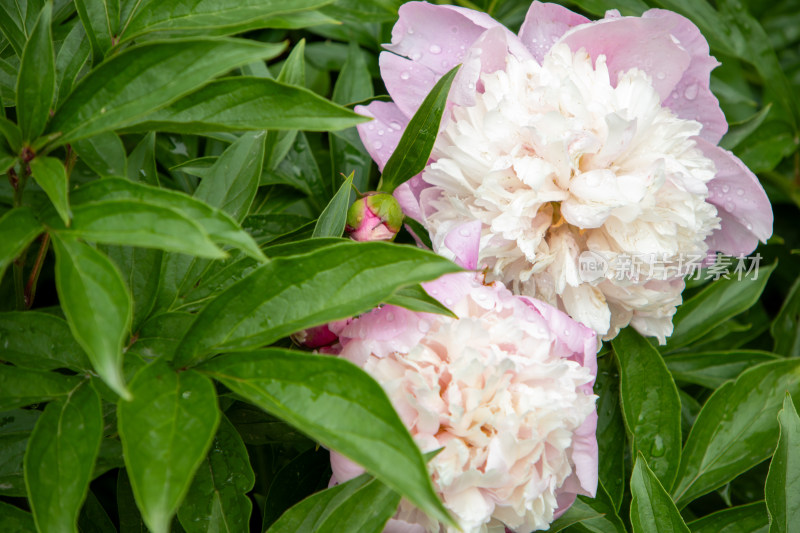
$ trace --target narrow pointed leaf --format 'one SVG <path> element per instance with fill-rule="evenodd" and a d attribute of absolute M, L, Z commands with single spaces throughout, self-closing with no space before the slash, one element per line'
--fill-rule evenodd
<path fill-rule="evenodd" d="M 630 513 L 632 528 L 634 533 L 689 533 L 689 529 L 684 522 L 675 504 L 654 473 L 648 466 L 643 456 L 639 454 L 635 464 L 631 478 L 631 489 L 632 499 Z"/>
<path fill-rule="evenodd" d="M 422 171 L 427 163 L 438 133 L 441 119 L 445 109 L 450 87 L 460 67 L 456 66 L 443 76 L 439 80 L 426 97 L 415 114 L 411 119 L 404 132 L 397 147 L 385 165 L 379 189 L 386 192 L 391 192 L 399 185 Z"/>
<path fill-rule="evenodd" d="M 797 452 L 800 448 L 800 421 L 791 396 L 787 393 L 784 400 L 783 407 L 778 416 L 780 427 L 780 434 L 777 447 L 772 459 L 765 486 L 766 502 L 770 518 L 770 533 L 787 533 L 793 530 L 800 521 L 800 457 Z"/>
<path fill-rule="evenodd" d="M 596 498 L 579 495 L 573 504 L 561 517 L 552 522 L 548 531 L 556 533 L 571 527 L 570 531 L 588 531 L 594 533 L 626 533 L 626 529 L 616 510 L 615 505 L 602 483 L 598 483 Z"/>
<path fill-rule="evenodd" d="M 127 165 L 125 148 L 120 138 L 112 132 L 107 132 L 74 142 L 72 146 L 80 158 L 94 171 L 103 178 L 112 176 L 125 177 L 127 173 Z"/>
<path fill-rule="evenodd" d="M 294 130 L 272 130 L 267 132 L 267 137 L 265 143 L 265 164 L 266 170 L 275 168 L 284 158 L 292 147 L 298 132 Z M 276 79 L 280 82 L 305 88 L 305 39 L 301 39 L 295 46 L 285 61 Z"/>
<path fill-rule="evenodd" d="M 774 342 L 773 352 L 792 357 L 800 357 L 800 276 L 798 276 L 791 288 L 778 314 L 775 318 L 770 329 Z"/>
<path fill-rule="evenodd" d="M 304 88 L 284 84 L 271 79 L 248 77 L 238 77 L 217 80 L 182 98 L 173 104 L 142 119 L 137 125 L 126 128 L 126 131 L 146 131 L 153 130 L 188 133 L 219 132 L 258 130 L 287 130 L 326 131 L 347 128 L 368 120 L 348 109 L 337 105 Z"/>
<path fill-rule="evenodd" d="M 127 173 L 127 178 L 131 181 L 145 183 L 151 185 L 159 185 L 159 180 L 155 157 L 155 132 L 149 132 L 144 137 L 128 156 Z"/>
<path fill-rule="evenodd" d="M 348 208 L 350 204 L 350 199 L 353 194 L 352 188 L 353 178 L 352 172 L 343 182 L 334 196 L 325 208 L 318 219 L 313 232 L 312 237 L 316 238 L 323 237 L 341 237 L 344 231 L 346 223 Z"/>
<path fill-rule="evenodd" d="M 693 521 L 687 524 L 692 533 L 767 533 L 769 528 L 769 519 L 766 506 L 763 501 L 752 503 L 722 510 Z"/>
<path fill-rule="evenodd" d="M 77 532 L 77 519 L 88 489 L 94 465 L 99 449 L 103 431 L 103 421 L 100 398 L 88 380 L 69 394 L 48 404 L 38 421 L 29 441 L 25 459 L 25 476 L 29 500 L 37 526 L 40 531 L 68 531 Z"/>
<path fill-rule="evenodd" d="M 14 409 L 0 412 L 2 423 L 0 427 L 0 450 L 2 450 L 2 459 L 0 463 L 0 496 L 27 497 L 24 475 L 24 457 L 30 435 L 42 412 L 34 409 Z M 66 392 L 73 389 L 80 382 L 77 378 Z"/>
<path fill-rule="evenodd" d="M 82 24 L 86 31 L 91 47 L 93 59 L 93 64 L 97 65 L 102 61 L 105 54 L 111 48 L 119 26 L 119 0 L 76 0 L 75 4 Z"/>
<path fill-rule="evenodd" d="M 65 38 L 56 56 L 56 79 L 58 91 L 58 103 L 60 104 L 70 93 L 79 73 L 90 56 L 91 52 L 91 47 L 82 24 L 76 23 Z"/>
<path fill-rule="evenodd" d="M 59 108 L 52 120 L 49 131 L 62 133 L 56 143 L 64 144 L 112 130 L 139 120 L 146 115 L 184 95 L 210 79 L 240 65 L 276 56 L 283 49 L 283 45 L 263 44 L 248 40 L 196 38 L 161 42 L 148 42 L 127 49 L 93 69 L 76 87 Z"/>
<path fill-rule="evenodd" d="M 0 501 L 0 530 L 18 533 L 36 533 L 35 523 L 31 514 L 6 502 Z"/>
<path fill-rule="evenodd" d="M 25 46 L 21 61 L 16 90 L 16 111 L 23 138 L 28 141 L 34 140 L 44 131 L 54 99 L 56 87 L 55 59 L 51 29 L 52 5 L 48 2 L 44 6 Z"/>
<path fill-rule="evenodd" d="M 123 343 L 128 334 L 131 320 L 131 306 L 130 295 L 117 269 L 106 256 L 89 245 L 65 236 L 54 234 L 53 240 L 56 256 L 55 276 L 57 289 L 62 308 L 73 335 L 86 352 L 94 368 L 103 380 L 120 396 L 129 397 L 122 374 L 122 353 Z"/>
<path fill-rule="evenodd" d="M 218 425 L 220 415 L 217 407 L 216 392 L 210 379 L 193 371 L 175 372 L 161 360 L 139 370 L 131 384 L 132 402 L 121 399 L 118 405 L 118 427 L 123 446 L 125 462 L 137 504 L 148 527 L 154 533 L 166 533 L 171 520 L 190 487 L 194 474 L 208 452 Z"/>
<path fill-rule="evenodd" d="M 620 399 L 620 376 L 616 359 L 613 352 L 597 359 L 598 369 L 594 392 L 598 395 L 597 406 L 598 419 L 596 432 L 597 438 L 599 457 L 598 471 L 600 483 L 604 486 L 615 509 L 619 511 L 625 492 L 625 459 L 626 449 L 628 445 L 623 411 Z"/>
<path fill-rule="evenodd" d="M 1 359 L 22 367 L 38 370 L 52 370 L 60 368 L 68 368 L 79 372 L 91 370 L 91 365 L 82 349 L 73 338 L 66 321 L 51 314 L 35 311 L 13 312 L 0 313 L 0 345 L 4 346 Z"/>
<path fill-rule="evenodd" d="M 676 386 L 659 352 L 645 339 L 631 328 L 625 328 L 612 342 L 619 366 L 620 376 L 620 398 L 626 426 L 633 436 L 632 443 L 634 453 L 641 453 L 653 467 L 655 473 L 665 486 L 671 487 L 679 464 L 681 451 L 680 400 Z"/>
<path fill-rule="evenodd" d="M 776 359 L 775 355 L 768 352 L 749 350 L 742 350 L 738 351 L 716 352 L 705 352 L 673 355 L 664 359 L 667 367 L 675 380 L 700 385 L 712 389 L 720 387 L 724 382 L 737 377 L 742 372 L 758 364 Z"/>
<path fill-rule="evenodd" d="M 30 162 L 31 173 L 33 177 L 50 199 L 59 215 L 66 225 L 69 225 L 69 220 L 71 216 L 67 192 L 68 184 L 68 178 L 64 164 L 61 160 L 49 157 L 37 157 Z"/>
<path fill-rule="evenodd" d="M 440 302 L 428 294 L 421 285 L 409 285 L 398 290 L 384 301 L 384 303 L 401 307 L 414 311 L 421 312 L 441 314 L 447 316 L 458 318 L 452 311 Z"/>
<path fill-rule="evenodd" d="M 8 410 L 54 399 L 67 394 L 74 389 L 79 380 L 78 378 L 61 374 L 26 369 L 8 365 L 0 365 L 0 411 Z"/>
<path fill-rule="evenodd" d="M 344 242 L 301 255 L 276 258 L 258 268 L 245 278 L 226 289 L 203 309 L 188 332 L 176 356 L 176 361 L 183 365 L 214 352 L 245 349 L 265 345 L 297 331 L 334 320 L 346 318 L 368 310 L 384 300 L 399 287 L 430 280 L 459 269 L 456 265 L 438 256 L 415 248 L 376 242 L 362 243 Z"/>
<path fill-rule="evenodd" d="M 186 533 L 204 533 L 214 531 L 222 531 L 235 532 L 248 530 L 252 504 L 247 494 L 253 487 L 255 479 L 246 448 L 235 428 L 227 418 L 223 416 L 210 451 L 198 470 L 191 485 L 185 501 L 178 511 L 178 517 Z"/>
<path fill-rule="evenodd" d="M 0 281 L 6 269 L 44 229 L 42 225 L 35 217 L 32 210 L 27 207 L 19 207 L 6 212 L 0 219 L 0 233 L 3 237 L 0 241 Z"/>
<path fill-rule="evenodd" d="M 676 502 L 682 507 L 698 497 L 727 483 L 772 455 L 778 438 L 779 428 L 775 414 L 780 409 L 787 391 L 794 396 L 800 396 L 800 360 L 790 359 L 763 363 L 744 372 L 734 381 L 729 381 L 716 390 L 703 406 L 686 441 L 677 478 L 672 492 Z"/>
<path fill-rule="evenodd" d="M 296 427 L 315 440 L 361 464 L 370 473 L 430 515 L 444 522 L 453 523 L 434 491 L 422 455 L 380 386 L 362 370 L 345 360 L 275 348 L 241 354 L 229 354 L 218 357 L 205 364 L 202 368 L 237 394 Z"/>

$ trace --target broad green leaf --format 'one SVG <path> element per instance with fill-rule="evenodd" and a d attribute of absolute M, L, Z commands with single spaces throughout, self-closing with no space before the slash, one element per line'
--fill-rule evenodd
<path fill-rule="evenodd" d="M 68 531 L 77 532 L 77 519 L 88 490 L 95 459 L 98 453 L 103 430 L 103 421 L 100 398 L 88 380 L 67 395 L 48 404 L 40 418 L 30 438 L 25 458 L 25 477 L 30 505 L 39 531 Z"/>
<path fill-rule="evenodd" d="M 242 226 L 255 240 L 260 245 L 265 245 L 284 235 L 288 234 L 298 229 L 312 221 L 307 218 L 300 215 L 284 214 L 265 214 L 261 215 L 250 215 L 242 221 Z"/>
<path fill-rule="evenodd" d="M 44 229 L 42 225 L 36 218 L 29 207 L 19 207 L 6 212 L 0 219 L 0 233 L 3 237 L 0 241 L 0 281 L 6 269 L 28 246 Z"/>
<path fill-rule="evenodd" d="M 265 148 L 265 136 L 264 132 L 245 133 L 241 138 L 226 149 L 209 170 L 195 192 L 194 197 L 229 214 L 236 222 L 241 222 L 248 213 L 257 190 L 261 174 Z"/>
<path fill-rule="evenodd" d="M 130 349 L 148 359 L 159 358 L 170 358 L 174 353 L 184 334 L 194 319 L 194 315 L 183 312 L 171 312 L 153 315 L 141 326 L 137 340 Z"/>
<path fill-rule="evenodd" d="M 69 394 L 80 380 L 76 377 L 50 372 L 44 372 L 26 369 L 8 365 L 0 364 L 0 411 L 7 410 L 47 401 Z"/>
<path fill-rule="evenodd" d="M 258 268 L 245 278 L 226 289 L 203 309 L 188 332 L 175 358 L 182 365 L 215 352 L 246 349 L 269 344 L 282 337 L 309 327 L 352 316 L 371 309 L 402 286 L 430 280 L 459 269 L 456 265 L 431 253 L 410 247 L 378 242 L 361 243 L 345 242 L 300 255 L 276 258 Z"/>
<path fill-rule="evenodd" d="M 272 129 L 283 130 L 327 131 L 351 127 L 368 119 L 329 101 L 304 88 L 283 84 L 272 79 L 249 77 L 236 77 L 217 80 L 182 98 L 171 105 L 144 118 L 137 125 L 126 128 L 127 131 L 146 131 L 155 130 L 187 133 L 257 131 Z"/>
<path fill-rule="evenodd" d="M 37 532 L 33 518 L 31 514 L 6 502 L 0 501 L 0 530 L 5 531 L 19 533 L 35 533 Z"/>
<path fill-rule="evenodd" d="M 698 497 L 725 484 L 772 455 L 778 438 L 779 429 L 775 414 L 780 408 L 787 391 L 794 396 L 800 395 L 800 360 L 792 359 L 763 363 L 744 372 L 734 381 L 726 382 L 707 400 L 698 416 L 686 441 L 676 482 L 672 491 L 675 500 L 681 508 Z"/>
<path fill-rule="evenodd" d="M 250 256 L 261 261 L 265 259 L 259 247 L 247 233 L 243 231 L 233 219 L 227 214 L 183 193 L 137 183 L 122 179 L 105 179 L 90 183 L 72 192 L 71 197 L 74 204 L 86 204 L 120 200 L 126 200 L 173 210 L 179 212 L 199 225 L 215 242 L 235 246 Z"/>
<path fill-rule="evenodd" d="M 60 104 L 67 96 L 71 91 L 78 75 L 91 54 L 91 47 L 83 26 L 81 23 L 76 23 L 65 38 L 59 50 L 56 55 L 56 80 L 58 91 L 58 103 Z"/>
<path fill-rule="evenodd" d="M 128 156 L 127 173 L 127 178 L 131 181 L 145 183 L 151 185 L 159 185 L 159 180 L 155 157 L 155 132 L 150 132 L 144 136 Z"/>
<path fill-rule="evenodd" d="M 676 386 L 660 354 L 651 344 L 632 328 L 625 328 L 612 342 L 620 373 L 620 399 L 626 426 L 633 436 L 632 443 L 634 453 L 641 453 L 653 466 L 654 473 L 668 487 L 672 486 L 681 456 L 680 400 Z"/>
<path fill-rule="evenodd" d="M 548 531 L 554 533 L 570 528 L 569 531 L 600 533 L 625 533 L 626 529 L 621 519 L 617 514 L 614 503 L 601 482 L 597 486 L 597 494 L 595 498 L 579 495 L 573 504 L 560 518 L 552 522 Z"/>
<path fill-rule="evenodd" d="M 145 33 L 160 31 L 181 31 L 200 32 L 204 34 L 234 34 L 254 29 L 270 27 L 270 18 L 308 10 L 313 10 L 330 3 L 333 0 L 296 0 L 289 2 L 278 0 L 220 0 L 213 2 L 194 0 L 177 4 L 155 0 L 142 0 L 122 32 L 124 41 Z"/>
<path fill-rule="evenodd" d="M 125 283 L 130 290 L 133 304 L 133 314 L 131 331 L 138 332 L 143 320 L 148 316 L 154 305 L 160 279 L 160 271 L 162 262 L 163 252 L 159 250 L 145 248 L 124 246 L 105 246 L 104 251 L 117 267 Z"/>
<path fill-rule="evenodd" d="M 216 246 L 202 226 L 179 210 L 130 199 L 111 199 L 72 206 L 73 218 L 71 227 L 59 232 L 94 242 L 117 245 L 137 246 L 154 248 L 216 259 L 226 257 L 226 253 Z"/>
<path fill-rule="evenodd" d="M 14 123 L 4 117 L 0 116 L 0 133 L 6 140 L 9 146 L 13 152 L 19 152 L 22 147 L 22 134 L 19 127 Z"/>
<path fill-rule="evenodd" d="M 352 480 L 312 495 L 287 511 L 269 528 L 268 533 L 293 533 L 299 531 L 314 533 L 338 531 L 357 531 L 361 533 L 381 533 L 387 521 L 395 513 L 401 497 L 379 481 L 365 474 Z"/>
<path fill-rule="evenodd" d="M 62 308 L 73 335 L 86 352 L 95 370 L 111 389 L 122 397 L 129 397 L 122 375 L 122 353 L 123 343 L 128 334 L 131 320 L 131 306 L 130 295 L 117 269 L 105 255 L 88 245 L 64 235 L 53 234 L 53 241 L 56 257 L 55 275 L 58 294 Z"/>
<path fill-rule="evenodd" d="M 398 289 L 389 297 L 383 303 L 402 307 L 413 311 L 440 314 L 456 318 L 458 317 L 450 309 L 428 294 L 421 285 L 409 285 Z"/>
<path fill-rule="evenodd" d="M 166 533 L 171 520 L 189 489 L 193 476 L 208 452 L 218 425 L 220 416 L 217 406 L 216 392 L 210 379 L 193 371 L 175 372 L 161 360 L 141 369 L 131 383 L 132 401 L 121 399 L 118 404 L 118 427 L 123 446 L 126 466 L 137 504 L 148 527 L 154 533 Z"/>
<path fill-rule="evenodd" d="M 777 447 L 773 455 L 765 485 L 766 503 L 770 519 L 770 533 L 787 533 L 794 530 L 800 521 L 800 457 L 797 452 L 800 448 L 800 420 L 790 395 L 787 393 L 784 399 L 783 407 L 778 416 L 780 431 Z"/>
<path fill-rule="evenodd" d="M 689 533 L 689 529 L 684 522 L 675 504 L 654 473 L 648 466 L 644 457 L 640 453 L 636 460 L 630 482 L 632 498 L 630 513 L 632 528 L 634 533 Z"/>
<path fill-rule="evenodd" d="M 237 394 L 272 414 L 286 421 L 326 447 L 337 451 L 364 466 L 366 470 L 430 515 L 446 523 L 453 523 L 434 491 L 421 453 L 391 405 L 382 388 L 362 370 L 345 360 L 275 348 L 246 353 L 222 355 L 208 362 L 202 368 Z"/>
<path fill-rule="evenodd" d="M 624 494 L 626 473 L 624 460 L 627 443 L 627 438 L 623 413 L 620 398 L 620 380 L 618 368 L 613 352 L 597 359 L 598 371 L 594 391 L 598 395 L 597 406 L 598 421 L 597 426 L 597 439 L 599 455 L 598 473 L 600 481 L 607 491 L 615 509 L 619 510 Z"/>
<path fill-rule="evenodd" d="M 747 119 L 739 123 L 731 124 L 728 131 L 718 145 L 728 150 L 732 150 L 740 144 L 764 122 L 772 107 L 772 103 L 768 103 L 767 105 Z"/>
<path fill-rule="evenodd" d="M 762 267 L 745 276 L 740 281 L 735 275 L 728 279 L 720 279 L 710 284 L 699 293 L 681 305 L 673 318 L 674 330 L 665 347 L 666 351 L 684 347 L 700 339 L 710 331 L 734 316 L 750 308 L 758 299 L 776 265 Z"/>
<path fill-rule="evenodd" d="M 22 55 L 16 89 L 16 110 L 19 124 L 24 140 L 31 141 L 35 139 L 44 131 L 54 100 L 56 88 L 55 60 L 51 30 L 52 5 L 48 2 L 44 6 L 26 44 Z"/>
<path fill-rule="evenodd" d="M 772 323 L 770 329 L 774 343 L 773 352 L 790 357 L 800 357 L 800 275 L 795 281 L 789 291 L 779 312 Z"/>
<path fill-rule="evenodd" d="M 569 4 L 574 4 L 578 6 L 582 9 L 594 15 L 601 17 L 609 10 L 614 9 L 619 10 L 622 15 L 629 16 L 639 16 L 649 8 L 648 4 L 640 0 L 571 0 Z"/>
<path fill-rule="evenodd" d="M 91 370 L 91 365 L 83 350 L 73 338 L 68 325 L 64 320 L 51 314 L 34 311 L 14 312 L 0 313 L 0 344 L 4 347 L 0 355 L 0 359 L 22 367 L 44 371 L 62 368 L 68 368 L 79 372 Z"/>
<path fill-rule="evenodd" d="M 345 228 L 350 200 L 352 194 L 353 174 L 351 173 L 343 182 L 336 193 L 325 208 L 317 221 L 313 232 L 312 237 L 316 238 L 325 237 L 341 237 Z"/>
<path fill-rule="evenodd" d="M 267 132 L 267 137 L 265 143 L 265 170 L 272 169 L 282 161 L 291 148 L 298 133 L 296 130 L 272 130 Z M 276 80 L 286 84 L 305 87 L 305 39 L 301 39 L 295 46 L 285 61 Z"/>
<path fill-rule="evenodd" d="M 65 144 L 136 122 L 146 115 L 184 95 L 210 79 L 242 64 L 276 56 L 282 49 L 283 45 L 263 44 L 250 40 L 230 39 L 192 38 L 194 39 L 146 42 L 127 49 L 107 60 L 84 77 L 57 110 L 51 122 L 49 132 L 61 132 L 56 144 Z"/>
<path fill-rule="evenodd" d="M 392 192 L 396 187 L 417 174 L 423 170 L 429 158 L 435 142 L 451 85 L 458 71 L 459 65 L 441 77 L 424 100 L 415 114 L 411 119 L 404 132 L 397 147 L 385 165 L 378 190 Z"/>
<path fill-rule="evenodd" d="M 767 533 L 769 526 L 769 521 L 766 507 L 763 501 L 734 507 L 715 512 L 687 524 L 692 533 Z"/>
<path fill-rule="evenodd" d="M 15 409 L 0 412 L 0 470 L 0 496 L 25 497 L 27 496 L 24 478 L 24 456 L 29 438 L 42 411 L 31 409 Z M 70 390 L 77 384 L 77 380 L 72 383 Z M 2 514 L 0 511 L 0 524 L 2 524 Z M 30 516 L 31 523 L 34 517 Z"/>
<path fill-rule="evenodd" d="M 186 533 L 202 533 L 214 531 L 222 531 L 235 532 L 248 530 L 252 504 L 246 494 L 253 488 L 255 478 L 245 446 L 236 430 L 229 420 L 223 416 L 209 453 L 197 471 L 186 498 L 178 511 L 178 517 Z"/>
<path fill-rule="evenodd" d="M 758 364 L 776 359 L 774 354 L 752 350 L 743 350 L 739 351 L 717 352 L 705 352 L 673 355 L 665 358 L 665 362 L 675 380 L 700 385 L 711 389 L 715 389 L 722 385 L 725 381 L 736 378 L 741 372 Z"/>
<path fill-rule="evenodd" d="M 114 45 L 119 25 L 119 0 L 76 0 L 75 3 L 81 22 L 87 33 L 91 47 L 94 65 L 99 64 L 108 50 Z"/>
<path fill-rule="evenodd" d="M 57 212 L 66 225 L 69 225 L 71 216 L 68 198 L 68 178 L 64 163 L 59 159 L 48 157 L 36 157 L 30 163 L 31 172 L 33 177 L 49 198 L 53 204 Z"/>
<path fill-rule="evenodd" d="M 112 132 L 106 132 L 95 136 L 77 141 L 71 145 L 81 159 L 94 171 L 103 178 L 112 176 L 123 177 L 127 176 L 127 165 L 125 149 L 120 138 Z"/>

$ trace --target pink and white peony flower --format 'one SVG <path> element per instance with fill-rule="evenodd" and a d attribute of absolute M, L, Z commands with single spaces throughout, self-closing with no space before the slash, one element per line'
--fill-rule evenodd
<path fill-rule="evenodd" d="M 460 319 L 412 311 L 388 305 L 350 321 L 332 326 L 342 342 L 341 356 L 366 369 L 383 387 L 423 453 L 443 449 L 429 464 L 433 482 L 446 507 L 452 511 L 466 532 L 504 531 L 504 525 L 517 532 L 547 528 L 550 522 L 572 504 L 577 494 L 594 495 L 597 481 L 596 409 L 592 387 L 596 374 L 596 334 L 548 304 L 513 294 L 499 283 L 483 286 L 472 272 L 450 275 L 424 285 L 429 294 L 448 306 Z M 404 501 L 386 531 L 445 532 L 443 527 Z M 357 465 L 335 453 L 330 454 L 335 482 L 342 482 L 364 472 Z"/>
<path fill-rule="evenodd" d="M 654 9 L 638 17 L 623 17 L 611 10 L 603 20 L 591 21 L 558 5 L 534 2 L 517 36 L 487 15 L 467 9 L 413 2 L 403 5 L 388 50 L 380 55 L 381 74 L 394 103 L 376 102 L 356 110 L 375 119 L 358 127 L 365 145 L 381 169 L 393 151 L 407 123 L 437 79 L 458 63 L 463 64 L 449 94 L 449 107 L 427 169 L 394 191 L 406 214 L 422 222 L 430 232 L 436 252 L 455 258 L 464 226 L 472 221 L 480 224 L 479 266 L 488 268 L 488 279 L 504 281 L 514 292 L 544 299 L 609 339 L 627 324 L 665 343 L 685 283 L 678 275 L 656 277 L 656 262 L 669 268 L 691 258 L 719 252 L 736 256 L 747 254 L 772 234 L 772 207 L 756 177 L 731 153 L 717 146 L 728 125 L 709 86 L 710 71 L 718 65 L 699 30 L 687 19 L 672 12 Z M 610 266 L 601 276 L 584 279 L 579 269 L 580 254 L 590 252 Z M 621 269 L 632 255 L 645 260 L 640 276 L 627 276 Z"/>

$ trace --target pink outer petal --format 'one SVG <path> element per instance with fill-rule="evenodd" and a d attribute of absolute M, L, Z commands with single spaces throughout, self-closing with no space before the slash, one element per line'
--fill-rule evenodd
<path fill-rule="evenodd" d="M 746 255 L 754 250 L 759 240 L 765 242 L 772 235 L 773 215 L 770 202 L 757 177 L 733 154 L 700 138 L 696 138 L 697 145 L 705 155 L 714 161 L 717 170 L 716 177 L 708 183 L 709 193 L 708 201 L 716 206 L 721 220 L 721 228 L 713 233 L 707 240 L 710 252 L 718 251 L 733 256 Z"/>
<path fill-rule="evenodd" d="M 408 118 L 401 111 L 396 104 L 387 102 L 374 101 L 366 106 L 356 106 L 355 111 L 363 116 L 372 117 L 372 121 L 360 124 L 357 127 L 360 137 L 369 154 L 377 164 L 381 171 L 396 148 L 408 122 Z"/>
<path fill-rule="evenodd" d="M 332 484 L 343 483 L 360 475 L 365 472 L 364 468 L 353 461 L 335 451 L 331 450 L 330 453 L 330 460 L 333 476 L 331 480 Z"/>
<path fill-rule="evenodd" d="M 718 101 L 709 88 L 710 72 L 720 64 L 710 55 L 708 44 L 698 28 L 688 19 L 672 11 L 652 9 L 643 14 L 643 18 L 656 20 L 669 27 L 670 34 L 678 40 L 681 47 L 689 53 L 691 58 L 690 64 L 668 98 L 663 99 L 665 105 L 682 118 L 695 120 L 704 125 L 700 136 L 712 143 L 717 144 L 729 127 Z"/>
<path fill-rule="evenodd" d="M 446 247 L 455 254 L 455 262 L 463 268 L 474 271 L 477 267 L 482 224 L 480 220 L 474 220 L 458 225 L 449 232 L 444 241 Z"/>
<path fill-rule="evenodd" d="M 618 75 L 636 67 L 650 74 L 653 85 L 664 102 L 679 82 L 691 61 L 689 53 L 673 41 L 670 31 L 671 23 L 652 18 L 624 17 L 603 20 L 575 27 L 564 34 L 560 42 L 565 42 L 574 53 L 583 47 L 595 61 L 601 55 L 605 55 L 612 85 L 616 85 Z"/>
<path fill-rule="evenodd" d="M 407 117 L 412 117 L 441 75 L 422 64 L 389 52 L 382 52 L 379 57 L 381 76 L 392 99 Z"/>
<path fill-rule="evenodd" d="M 422 283 L 423 287 L 429 295 L 452 310 L 453 304 L 456 304 L 465 298 L 478 284 L 475 273 L 464 272 L 445 275 L 431 282 Z"/>
<path fill-rule="evenodd" d="M 583 423 L 575 432 L 573 437 L 572 454 L 572 459 L 575 466 L 575 471 L 581 486 L 586 495 L 593 497 L 595 496 L 598 482 L 598 458 L 599 454 L 596 433 L 598 416 L 595 410 L 587 417 Z"/>
<path fill-rule="evenodd" d="M 390 519 L 384 528 L 383 533 L 426 533 L 427 529 L 423 525 L 410 523 L 399 519 Z"/>
<path fill-rule="evenodd" d="M 575 13 L 564 7 L 557 4 L 534 1 L 528 11 L 519 33 L 519 38 L 540 65 L 545 55 L 560 37 L 568 30 L 573 27 L 590 22 L 587 18 Z"/>
<path fill-rule="evenodd" d="M 349 360 L 355 364 L 362 367 L 370 353 L 382 358 L 392 352 L 399 352 L 406 353 L 416 346 L 424 334 L 425 328 L 419 326 L 420 322 L 428 320 L 424 313 L 416 313 L 406 309 L 390 305 L 386 305 L 361 316 L 347 325 L 338 333 L 343 347 L 340 356 Z M 363 341 L 352 345 L 348 342 L 352 339 L 359 339 Z"/>
<path fill-rule="evenodd" d="M 420 201 L 420 195 L 423 190 L 432 186 L 422 179 L 421 175 L 416 175 L 396 188 L 393 195 L 400 205 L 405 215 L 410 217 L 421 223 L 425 220 L 421 210 Z"/>

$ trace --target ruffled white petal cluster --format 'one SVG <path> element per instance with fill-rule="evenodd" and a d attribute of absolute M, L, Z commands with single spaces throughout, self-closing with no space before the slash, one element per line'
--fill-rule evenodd
<path fill-rule="evenodd" d="M 387 306 L 354 321 L 341 332 L 344 347 L 340 355 L 360 365 L 381 384 L 423 453 L 444 448 L 429 464 L 433 482 L 448 509 L 452 510 L 466 532 L 504 531 L 503 524 L 515 531 L 546 529 L 564 500 L 558 498 L 564 491 L 585 493 L 573 460 L 576 432 L 594 412 L 596 396 L 591 393 L 593 370 L 572 359 L 584 359 L 564 343 L 585 348 L 593 362 L 594 334 L 555 310 L 548 311 L 558 316 L 547 320 L 528 299 L 514 296 L 500 284 L 485 286 L 473 281 L 463 298 L 448 284 L 428 286 L 429 293 L 447 303 L 459 318 L 424 314 Z M 429 532 L 440 532 L 440 525 L 404 501 L 396 518 L 414 524 L 423 524 Z M 584 438 L 594 443 L 593 424 Z M 596 447 L 587 462 L 596 466 Z"/>
<path fill-rule="evenodd" d="M 716 207 L 708 201 L 707 183 L 715 177 L 715 164 L 703 155 L 692 138 L 700 133 L 701 123 L 679 118 L 662 104 L 649 75 L 635 68 L 620 74 L 615 87 L 611 82 L 603 55 L 594 63 L 584 50 L 574 53 L 564 44 L 556 44 L 539 64 L 534 60 L 521 61 L 508 54 L 505 69 L 481 75 L 475 106 L 453 106 L 448 124 L 437 140 L 429 167 L 423 172 L 423 180 L 434 186 L 422 192 L 424 214 L 437 251 L 447 255 L 445 239 L 449 232 L 464 222 L 477 219 L 483 223 L 479 264 L 489 268 L 489 279 L 501 280 L 519 293 L 536 297 L 555 305 L 609 339 L 630 322 L 643 334 L 658 337 L 663 343 L 672 330 L 671 318 L 680 302 L 684 282 L 677 276 L 665 279 L 652 269 L 677 264 L 682 258 L 706 255 L 706 239 L 719 225 Z M 610 265 L 604 276 L 586 282 L 579 273 L 579 254 L 594 251 Z M 625 258 L 634 252 L 645 260 L 636 277 L 620 273 Z"/>

